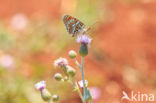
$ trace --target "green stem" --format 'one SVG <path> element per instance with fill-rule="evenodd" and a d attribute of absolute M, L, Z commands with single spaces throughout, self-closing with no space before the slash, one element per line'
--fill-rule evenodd
<path fill-rule="evenodd" d="M 77 91 L 80 97 L 83 102 L 84 103 L 85 103 L 83 99 L 83 96 L 79 88 L 76 80 L 73 82 L 75 82 L 75 86 L 77 89 Z"/>
<path fill-rule="evenodd" d="M 75 57 L 74 60 L 77 66 L 81 69 L 81 66 Z"/>
<path fill-rule="evenodd" d="M 86 94 L 86 84 L 85 84 L 85 77 L 84 77 L 84 58 L 83 57 L 81 57 L 81 74 L 82 74 L 82 81 L 83 81 L 83 96 L 85 97 Z M 84 100 L 84 101 L 86 101 Z M 85 102 L 84 103 L 85 103 Z"/>
<path fill-rule="evenodd" d="M 84 94 L 84 97 L 83 98 L 85 97 L 86 94 L 85 93 L 87 91 L 86 84 L 85 84 L 85 78 L 84 78 L 84 58 L 83 57 L 81 58 L 81 66 L 75 57 L 74 60 L 76 64 L 81 69 L 82 79 L 83 80 L 83 85 L 85 85 L 85 86 L 83 86 L 85 88 L 83 90 L 84 93 L 83 94 Z M 90 100 L 88 101 L 89 103 L 93 103 L 92 100 Z M 83 103 L 87 102 L 83 99 Z M 81 92 L 80 92 L 81 93 Z M 81 94 L 82 95 L 82 94 Z"/>
<path fill-rule="evenodd" d="M 76 90 L 78 93 L 83 103 L 85 103 L 83 97 L 83 96 L 80 90 L 76 80 L 75 78 L 74 78 L 70 80 L 70 82 L 76 89 Z"/>

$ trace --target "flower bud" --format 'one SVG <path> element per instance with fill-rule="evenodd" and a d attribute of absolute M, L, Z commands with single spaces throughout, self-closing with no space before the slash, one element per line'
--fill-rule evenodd
<path fill-rule="evenodd" d="M 52 96 L 53 101 L 55 101 L 55 102 L 59 100 L 59 96 L 55 94 L 55 95 Z"/>
<path fill-rule="evenodd" d="M 76 58 L 77 54 L 74 50 L 70 50 L 68 56 L 69 54 L 69 57 L 73 59 L 74 58 Z"/>
<path fill-rule="evenodd" d="M 60 73 L 56 73 L 54 76 L 54 78 L 58 81 L 60 81 L 62 79 L 62 75 Z"/>
<path fill-rule="evenodd" d="M 60 58 L 54 61 L 54 66 L 57 67 L 64 67 L 64 66 L 68 65 L 68 60 L 64 58 L 60 57 Z"/>
<path fill-rule="evenodd" d="M 87 56 L 88 54 L 88 48 L 87 44 L 83 43 L 81 43 L 79 51 L 79 54 L 83 57 Z"/>
<path fill-rule="evenodd" d="M 76 73 L 76 70 L 70 66 L 67 66 L 67 74 L 72 77 L 74 77 Z"/>
<path fill-rule="evenodd" d="M 49 101 L 51 98 L 51 94 L 48 90 L 44 88 L 44 89 L 41 90 L 41 96 L 44 101 Z"/>
<path fill-rule="evenodd" d="M 46 82 L 45 81 L 41 81 L 37 83 L 36 82 L 35 87 L 36 89 L 41 91 L 43 89 L 46 87 Z"/>

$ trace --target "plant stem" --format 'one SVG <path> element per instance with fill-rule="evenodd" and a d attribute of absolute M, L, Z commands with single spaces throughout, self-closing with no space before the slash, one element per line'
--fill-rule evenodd
<path fill-rule="evenodd" d="M 81 66 L 75 57 L 74 60 L 77 66 L 81 69 L 81 74 L 82 74 L 83 87 L 84 89 L 83 90 L 84 97 L 80 97 L 83 98 L 82 100 L 83 101 L 83 103 L 86 103 L 86 101 L 84 100 L 85 95 L 87 94 L 85 93 L 87 91 L 87 88 L 85 83 L 85 77 L 84 77 L 84 58 L 83 57 L 81 57 Z M 93 103 L 92 100 L 89 100 L 88 103 Z M 81 94 L 81 95 L 83 95 Z M 81 92 L 80 92 L 81 93 Z"/>
<path fill-rule="evenodd" d="M 84 59 L 85 58 L 81 57 L 81 71 L 83 84 L 83 94 L 85 100 L 86 91 L 86 87 L 84 74 Z M 84 99 L 84 103 L 86 102 Z"/>
<path fill-rule="evenodd" d="M 75 57 L 74 60 L 77 66 L 81 69 L 81 66 Z"/>
<path fill-rule="evenodd" d="M 84 103 L 85 103 L 83 99 L 83 96 L 79 88 L 76 80 L 74 80 L 75 84 L 75 86 L 77 89 L 77 91 L 80 97 L 83 102 Z"/>
<path fill-rule="evenodd" d="M 76 90 L 78 93 L 83 103 L 85 103 L 83 97 L 83 96 L 80 90 L 76 80 L 74 77 L 71 81 L 70 79 L 70 83 L 74 86 L 75 89 L 76 87 Z"/>

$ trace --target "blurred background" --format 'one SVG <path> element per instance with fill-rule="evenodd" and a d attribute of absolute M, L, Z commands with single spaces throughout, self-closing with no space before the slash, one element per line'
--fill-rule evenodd
<path fill-rule="evenodd" d="M 60 103 L 81 103 L 79 96 L 76 92 L 72 92 L 71 85 L 67 83 L 61 83 L 54 80 L 53 75 L 57 72 L 62 72 L 58 69 L 54 69 L 53 65 L 53 61 L 61 56 L 66 58 L 70 61 L 70 65 L 74 66 L 77 71 L 77 79 L 81 80 L 80 70 L 75 66 L 73 61 L 68 56 L 68 51 L 72 49 L 78 52 L 79 46 L 75 41 L 75 38 L 72 38 L 66 31 L 63 23 L 62 22 L 62 16 L 65 14 L 69 14 L 80 19 L 82 21 L 87 25 L 92 27 L 90 35 L 93 39 L 92 43 L 89 49 L 89 54 L 85 59 L 85 76 L 88 81 L 93 95 L 94 103 L 131 103 L 127 101 L 121 101 L 122 93 L 124 89 L 129 95 L 132 91 L 150 94 L 151 93 L 156 95 L 156 46 L 155 48 L 156 40 L 156 0 L 0 0 L 0 103 L 45 103 L 41 98 L 39 91 L 35 91 L 34 84 L 41 80 L 47 80 L 47 87 L 52 94 L 57 93 L 60 97 Z M 79 56 L 78 59 L 80 61 Z"/>

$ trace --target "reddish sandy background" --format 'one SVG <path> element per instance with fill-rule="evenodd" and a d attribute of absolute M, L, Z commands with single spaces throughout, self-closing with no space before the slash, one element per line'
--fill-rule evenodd
<path fill-rule="evenodd" d="M 102 90 L 102 97 L 96 103 L 103 103 L 106 101 L 109 103 L 120 103 L 116 100 L 120 99 L 121 91 L 126 88 L 129 88 L 129 90 L 137 90 L 140 88 L 145 88 L 141 91 L 151 91 L 156 85 L 156 79 L 155 75 L 156 71 L 155 66 L 156 68 L 156 45 L 155 47 L 156 41 L 156 1 L 148 0 L 140 1 L 130 4 L 118 2 L 113 2 L 109 4 L 109 8 L 113 14 L 112 19 L 108 22 L 100 23 L 97 29 L 93 35 L 93 44 L 90 49 L 90 54 L 88 58 L 87 56 L 86 63 L 88 63 L 85 68 L 89 68 L 84 71 L 90 71 L 87 73 L 87 79 L 94 80 L 93 82 L 98 82 L 96 83 Z M 20 12 L 24 13 L 28 16 L 32 17 L 37 15 L 41 16 L 43 15 L 48 17 L 52 19 L 52 20 L 62 16 L 60 0 L 44 0 L 0 0 L 0 19 L 4 19 L 9 18 L 16 13 Z M 124 75 L 124 69 L 128 67 L 136 69 L 138 74 L 143 75 L 141 78 L 141 84 L 133 85 L 133 81 L 129 81 L 125 82 Z M 46 55 L 39 55 L 38 59 L 39 58 L 45 60 Z M 112 94 L 115 99 L 111 100 L 113 97 L 109 98 Z M 100 78 L 100 81 L 96 80 L 98 78 Z M 150 80 L 154 80 L 154 82 L 150 82 Z M 112 90 L 114 92 L 108 92 Z M 72 103 L 77 103 L 75 102 L 69 102 Z M 96 78 L 93 77 L 97 75 Z M 129 85 L 130 82 L 132 85 Z M 49 55 L 46 56 L 49 57 Z"/>

